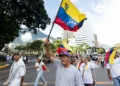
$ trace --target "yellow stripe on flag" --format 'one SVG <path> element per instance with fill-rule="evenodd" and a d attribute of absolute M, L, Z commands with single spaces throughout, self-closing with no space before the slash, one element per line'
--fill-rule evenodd
<path fill-rule="evenodd" d="M 116 54 L 117 50 L 115 49 L 110 56 L 109 63 L 110 64 L 114 64 L 114 58 Z"/>
<path fill-rule="evenodd" d="M 80 22 L 85 19 L 86 19 L 86 18 L 85 14 L 80 13 L 78 9 L 69 1 L 71 0 L 63 0 L 61 7 L 64 8 L 64 9 L 69 16 L 77 22 L 79 23 Z"/>
<path fill-rule="evenodd" d="M 62 42 L 62 44 L 65 48 L 66 49 L 71 51 L 72 53 L 73 51 L 64 39 Z"/>

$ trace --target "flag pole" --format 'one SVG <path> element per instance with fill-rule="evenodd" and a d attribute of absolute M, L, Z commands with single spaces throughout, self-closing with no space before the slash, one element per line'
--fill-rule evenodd
<path fill-rule="evenodd" d="M 67 45 L 68 43 L 68 30 L 67 32 Z"/>
<path fill-rule="evenodd" d="M 49 40 L 52 30 L 53 30 L 54 23 L 53 21 L 52 26 L 50 30 L 49 34 L 47 38 Z M 54 20 L 54 22 L 60 9 L 61 5 L 63 1 L 64 0 L 62 0 L 60 5 L 58 11 Z"/>

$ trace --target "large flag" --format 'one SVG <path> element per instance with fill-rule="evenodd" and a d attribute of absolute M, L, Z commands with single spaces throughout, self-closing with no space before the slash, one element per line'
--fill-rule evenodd
<path fill-rule="evenodd" d="M 63 0 L 62 2 L 59 10 L 56 18 L 54 22 L 55 23 L 59 25 L 65 30 L 67 30 L 75 32 L 80 28 L 81 28 L 83 24 L 85 19 L 86 19 L 85 15 L 79 12 L 77 8 L 69 1 L 71 0 Z"/>

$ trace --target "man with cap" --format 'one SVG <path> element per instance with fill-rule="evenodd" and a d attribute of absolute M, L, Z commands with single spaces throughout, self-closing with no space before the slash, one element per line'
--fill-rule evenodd
<path fill-rule="evenodd" d="M 60 60 L 55 58 L 56 57 L 52 55 L 50 51 L 49 41 L 47 40 L 45 40 L 44 43 L 45 45 L 46 55 L 53 63 L 54 68 L 55 66 L 56 72 L 56 77 L 55 86 L 84 86 L 83 79 L 82 81 L 82 76 L 76 67 L 70 64 L 70 56 L 69 52 L 65 51 L 63 51 L 59 54 Z"/>
<path fill-rule="evenodd" d="M 24 76 L 26 72 L 26 68 L 24 63 L 19 53 L 15 53 L 13 54 L 14 62 L 11 67 L 10 70 L 9 76 L 8 80 L 4 83 L 4 85 L 13 86 L 22 86 L 24 78 Z"/>

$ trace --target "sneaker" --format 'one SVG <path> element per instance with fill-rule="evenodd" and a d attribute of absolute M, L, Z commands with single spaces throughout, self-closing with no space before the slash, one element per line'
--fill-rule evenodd
<path fill-rule="evenodd" d="M 48 85 L 47 84 L 47 82 L 45 82 L 44 86 Z"/>

